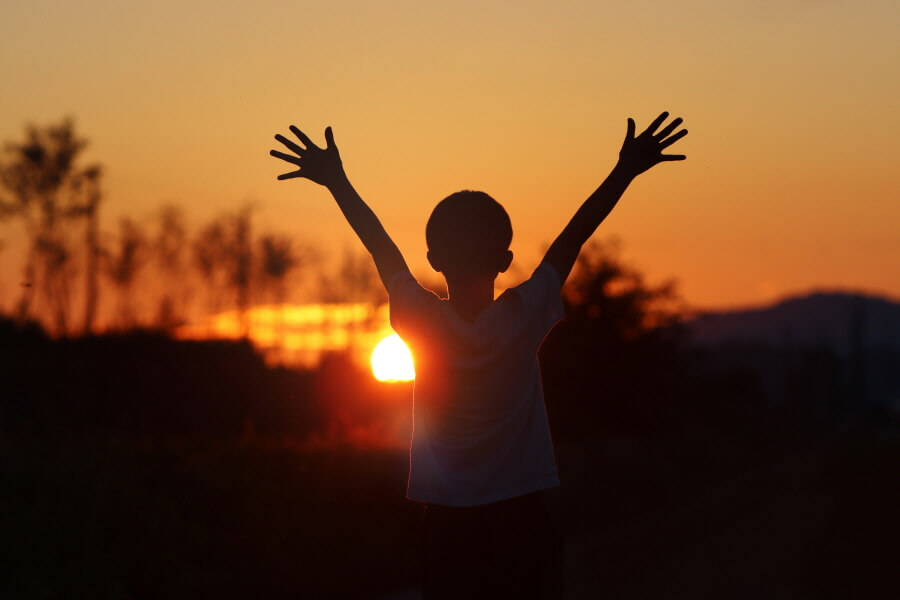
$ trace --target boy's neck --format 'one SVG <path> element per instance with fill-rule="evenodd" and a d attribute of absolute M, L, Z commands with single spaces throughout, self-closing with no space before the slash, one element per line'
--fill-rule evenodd
<path fill-rule="evenodd" d="M 450 304 L 459 317 L 468 322 L 473 322 L 482 311 L 494 301 L 494 278 L 488 277 L 467 278 L 463 280 L 447 279 L 447 285 Z"/>

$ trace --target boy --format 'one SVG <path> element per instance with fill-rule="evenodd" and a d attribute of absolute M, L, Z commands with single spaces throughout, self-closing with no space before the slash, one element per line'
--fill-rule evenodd
<path fill-rule="evenodd" d="M 446 278 L 450 298 L 444 301 L 420 286 L 410 273 L 405 260 L 377 218 L 348 181 L 330 128 L 325 129 L 326 148 L 319 148 L 298 128 L 290 126 L 302 146 L 278 134 L 274 137 L 294 154 L 271 150 L 271 155 L 298 166 L 297 170 L 277 176 L 279 180 L 304 177 L 326 187 L 372 257 L 389 295 L 391 324 L 411 348 L 417 362 L 408 497 L 424 503 L 424 598 L 551 597 L 561 594 L 561 552 L 541 491 L 559 484 L 542 393 L 536 350 L 562 314 L 560 291 L 582 247 L 636 176 L 661 162 L 686 159 L 684 155 L 663 155 L 663 150 L 687 134 L 679 117 L 660 129 L 669 114 L 664 112 L 636 137 L 634 121 L 630 118 L 618 162 L 608 177 L 584 203 L 550 247 L 531 278 L 494 299 L 494 280 L 511 265 L 511 224 L 504 208 L 484 192 L 462 191 L 445 198 L 436 206 L 425 228 L 429 263 Z"/>

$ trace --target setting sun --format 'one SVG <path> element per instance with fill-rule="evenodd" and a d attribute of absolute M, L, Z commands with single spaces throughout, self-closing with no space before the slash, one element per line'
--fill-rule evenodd
<path fill-rule="evenodd" d="M 374 377 L 380 381 L 408 381 L 415 379 L 415 374 L 412 356 L 409 350 L 398 335 L 392 334 L 379 342 L 372 352 L 371 363 Z"/>

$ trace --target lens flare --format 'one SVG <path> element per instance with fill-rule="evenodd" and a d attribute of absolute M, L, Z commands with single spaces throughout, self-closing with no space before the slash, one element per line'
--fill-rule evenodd
<path fill-rule="evenodd" d="M 381 340 L 376 346 L 372 353 L 371 360 L 372 371 L 375 378 L 380 381 L 407 381 L 415 379 L 415 374 L 412 356 L 409 350 L 398 335 L 394 334 Z"/>

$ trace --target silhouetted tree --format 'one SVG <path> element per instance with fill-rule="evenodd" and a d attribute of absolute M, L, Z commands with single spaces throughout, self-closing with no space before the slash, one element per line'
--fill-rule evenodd
<path fill-rule="evenodd" d="M 200 273 L 206 281 L 210 297 L 210 312 L 216 312 L 222 308 L 218 292 L 227 289 L 235 292 L 235 304 L 240 315 L 242 334 L 246 336 L 248 332 L 248 325 L 246 314 L 249 306 L 253 261 L 251 226 L 252 208 L 246 207 L 233 214 L 229 214 L 219 217 L 202 229 L 193 243 L 194 259 Z"/>
<path fill-rule="evenodd" d="M 194 263 L 204 281 L 207 295 L 207 309 L 211 314 L 221 309 L 220 302 L 221 295 L 220 290 L 223 284 L 221 275 L 224 270 L 225 225 L 221 217 L 203 227 L 198 233 L 192 244 Z"/>
<path fill-rule="evenodd" d="M 300 258 L 293 245 L 292 239 L 287 236 L 281 236 L 273 234 L 265 234 L 259 241 L 259 272 L 263 287 L 270 291 L 276 304 L 283 302 L 286 294 L 286 276 L 299 265 Z"/>
<path fill-rule="evenodd" d="M 37 238 L 35 248 L 36 261 L 41 267 L 42 292 L 51 313 L 56 332 L 63 335 L 67 333 L 69 316 L 71 307 L 71 294 L 70 281 L 73 275 L 73 266 L 69 246 L 63 232 L 46 232 Z"/>
<path fill-rule="evenodd" d="M 118 290 L 119 296 L 119 320 L 120 326 L 126 329 L 133 327 L 136 323 L 136 317 L 133 304 L 133 286 L 140 270 L 144 267 L 148 260 L 148 244 L 146 235 L 141 227 L 133 219 L 125 218 L 119 222 L 119 232 L 114 251 L 106 253 L 106 273 Z"/>
<path fill-rule="evenodd" d="M 85 218 L 87 222 L 85 238 L 86 258 L 85 330 L 89 331 L 93 324 L 97 300 L 97 258 L 98 248 L 97 231 L 98 213 L 101 197 L 99 185 L 101 171 L 99 165 L 78 166 L 78 159 L 88 142 L 76 135 L 74 123 L 68 118 L 60 123 L 41 128 L 30 125 L 25 129 L 25 141 L 7 144 L 4 159 L 0 164 L 0 184 L 11 196 L 0 198 L 0 218 L 20 218 L 29 241 L 25 259 L 23 291 L 16 310 L 21 320 L 30 318 L 35 293 L 40 292 L 48 306 L 58 333 L 67 333 L 71 299 L 69 281 L 73 270 L 71 245 L 65 225 L 74 219 Z"/>
<path fill-rule="evenodd" d="M 591 244 L 579 257 L 574 274 L 569 280 L 564 290 L 564 300 L 569 320 L 593 321 L 606 328 L 605 339 L 618 343 L 630 341 L 673 325 L 680 319 L 681 306 L 672 280 L 656 286 L 648 286 L 639 272 L 621 261 L 619 244 L 615 239 Z"/>
<path fill-rule="evenodd" d="M 270 294 L 278 307 L 279 320 L 278 329 L 279 345 L 283 346 L 285 332 L 284 313 L 285 309 L 284 304 L 287 292 L 286 280 L 289 273 L 298 267 L 301 261 L 301 257 L 294 248 L 292 237 L 268 234 L 259 239 L 259 279 L 262 292 Z"/>
<path fill-rule="evenodd" d="M 381 282 L 373 262 L 368 254 L 345 249 L 336 275 L 331 277 L 324 274 L 320 276 L 320 299 L 325 302 L 341 302 L 363 303 L 367 308 L 366 320 L 349 324 L 348 331 L 353 341 L 372 325 L 377 314 L 376 308 L 387 301 L 387 294 Z"/>
<path fill-rule="evenodd" d="M 249 306 L 253 259 L 251 221 L 251 208 L 245 206 L 229 219 L 230 229 L 230 235 L 227 239 L 226 252 L 229 269 L 229 280 L 236 293 L 236 301 L 243 337 L 248 335 L 249 324 L 247 320 L 247 310 Z"/>
<path fill-rule="evenodd" d="M 35 293 L 40 292 L 48 306 L 58 333 L 66 333 L 70 308 L 70 279 L 73 269 L 72 253 L 65 225 L 75 218 L 86 218 L 88 223 L 85 239 L 86 254 L 86 306 L 84 327 L 87 331 L 92 327 L 97 299 L 96 263 L 98 250 L 97 233 L 97 219 L 100 200 L 99 182 L 101 173 L 99 165 L 77 166 L 78 159 L 87 142 L 76 135 L 73 122 L 67 119 L 58 124 L 40 128 L 30 125 L 26 129 L 24 142 L 6 144 L 4 160 L 0 164 L 0 184 L 11 196 L 0 198 L 0 218 L 19 218 L 23 223 L 29 243 L 26 253 L 23 291 L 17 307 L 18 317 L 23 320 L 30 317 Z"/>
<path fill-rule="evenodd" d="M 376 306 L 386 302 L 387 296 L 370 256 L 366 253 L 354 252 L 346 248 L 335 276 L 320 275 L 320 297 L 323 302 L 363 302 Z"/>
<path fill-rule="evenodd" d="M 99 263 L 101 251 L 99 227 L 99 207 L 102 198 L 99 187 L 100 169 L 96 168 L 86 172 L 84 200 L 80 206 L 75 209 L 76 213 L 82 215 L 86 221 L 84 246 L 86 254 L 85 267 L 85 306 L 83 330 L 85 334 L 91 334 L 96 316 L 99 299 Z"/>
<path fill-rule="evenodd" d="M 157 324 L 161 329 L 170 330 L 183 321 L 187 294 L 187 284 L 184 275 L 188 236 L 183 213 L 179 206 L 167 205 L 162 208 L 158 216 L 158 229 L 152 243 L 152 250 L 159 273 L 162 290 L 157 317 Z"/>
<path fill-rule="evenodd" d="M 652 427 L 664 418 L 678 389 L 680 337 L 678 327 L 680 304 L 672 281 L 654 287 L 647 285 L 639 273 L 622 262 L 616 242 L 592 244 L 582 252 L 571 276 L 563 291 L 566 317 L 549 335 L 541 350 L 542 371 L 548 399 L 548 411 L 558 432 L 576 435 L 590 435 L 600 430 L 619 427 Z"/>

